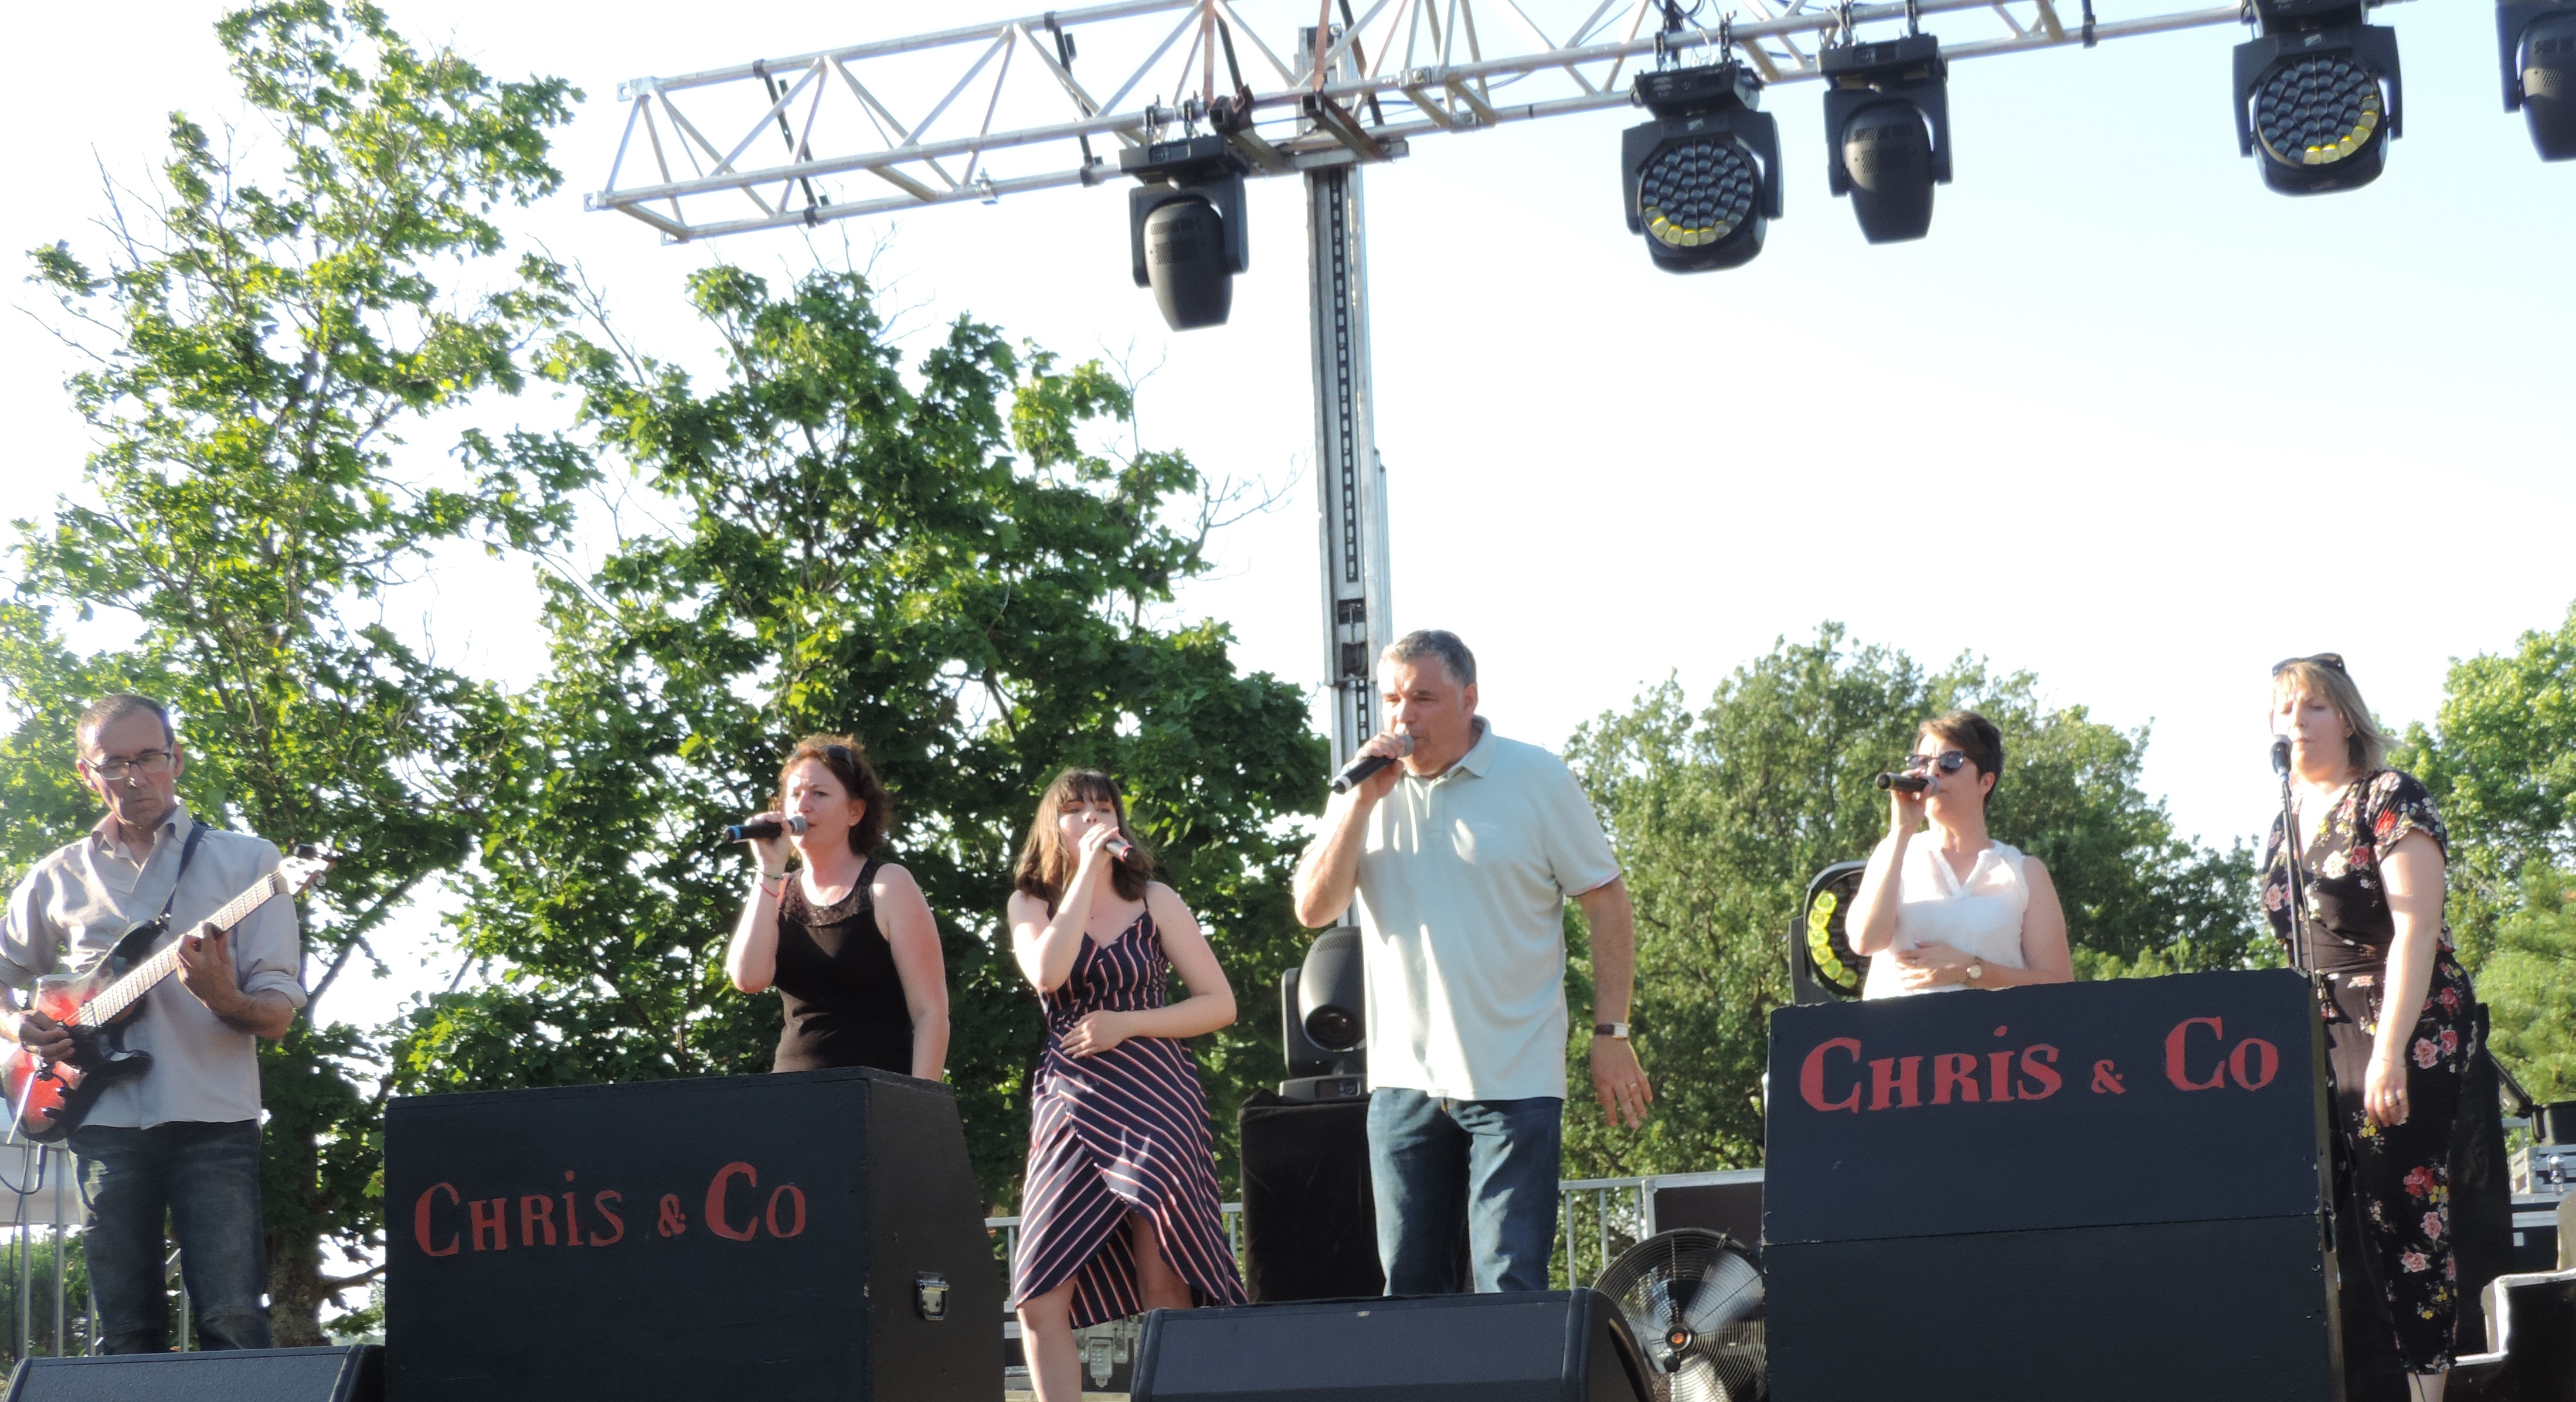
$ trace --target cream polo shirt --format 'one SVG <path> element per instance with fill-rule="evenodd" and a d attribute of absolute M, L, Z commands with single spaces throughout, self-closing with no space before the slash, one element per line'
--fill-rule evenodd
<path fill-rule="evenodd" d="M 1538 747 L 1501 738 L 1480 717 L 1478 740 L 1458 763 L 1434 779 L 1405 773 L 1370 815 L 1357 878 L 1367 992 L 1368 1076 L 1370 1087 L 1410 1088 L 1443 1098 L 1483 1100 L 1565 1097 L 1567 1031 L 1563 910 L 1566 899 L 1606 886 L 1621 871 L 1588 799 L 1560 758 Z"/>
<path fill-rule="evenodd" d="M 117 840 L 113 822 L 42 859 L 12 893 L 0 931 L 0 982 L 17 989 L 64 963 L 83 968 L 137 925 L 156 917 L 170 897 L 193 818 L 177 806 L 139 867 Z M 255 1036 L 224 1024 L 172 974 L 147 993 L 140 1015 L 124 1029 L 124 1045 L 155 1057 L 145 1075 L 112 1086 L 102 1096 L 85 1123 L 145 1128 L 172 1121 L 233 1122 L 258 1119 L 261 1107 Z M 168 940 L 183 934 L 279 865 L 280 851 L 264 839 L 209 828 L 177 891 Z M 301 955 L 293 901 L 277 896 L 246 917 L 237 931 L 233 950 L 243 991 L 276 990 L 300 1008 L 308 1001 L 299 979 Z"/>

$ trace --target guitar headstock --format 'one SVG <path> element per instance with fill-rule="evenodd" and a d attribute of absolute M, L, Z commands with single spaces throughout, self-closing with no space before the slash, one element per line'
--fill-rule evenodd
<path fill-rule="evenodd" d="M 326 842 L 298 844 L 293 853 L 281 860 L 278 874 L 288 895 L 298 894 L 319 883 L 342 857 L 342 853 Z"/>

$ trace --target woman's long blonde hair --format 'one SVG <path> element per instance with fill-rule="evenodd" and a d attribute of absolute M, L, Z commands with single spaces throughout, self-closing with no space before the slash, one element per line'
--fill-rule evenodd
<path fill-rule="evenodd" d="M 2349 760 L 2357 774 L 2366 774 L 2383 767 L 2389 742 L 2339 658 L 2330 662 L 2322 655 L 2285 661 L 2273 674 L 2273 706 L 2276 714 L 2281 702 L 2296 692 L 2318 697 L 2334 707 L 2353 732 L 2349 740 Z"/>

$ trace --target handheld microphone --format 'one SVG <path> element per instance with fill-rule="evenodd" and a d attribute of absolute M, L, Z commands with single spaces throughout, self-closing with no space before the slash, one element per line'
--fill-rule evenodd
<path fill-rule="evenodd" d="M 2276 773 L 2286 778 L 2291 769 L 2291 741 L 2285 736 L 2274 738 L 2271 749 L 2271 763 Z"/>
<path fill-rule="evenodd" d="M 1396 762 L 1394 757 L 1374 755 L 1363 755 L 1356 758 L 1336 775 L 1331 784 L 1331 791 L 1336 794 L 1345 792 Z M 1410 735 L 1397 732 L 1398 737 L 1404 742 L 1404 755 L 1412 754 L 1414 742 Z"/>
<path fill-rule="evenodd" d="M 1875 776 L 1875 786 L 1881 790 L 1898 790 L 1909 793 L 1920 793 L 1929 788 L 1929 780 L 1918 774 L 1883 772 Z"/>
<path fill-rule="evenodd" d="M 730 842 L 775 838 L 783 833 L 801 835 L 807 830 L 808 822 L 800 815 L 791 815 L 782 821 L 760 821 L 726 826 L 723 830 L 725 841 Z"/>
<path fill-rule="evenodd" d="M 1113 833 L 1102 845 L 1114 861 L 1132 861 L 1135 854 L 1135 849 L 1132 844 L 1122 836 Z"/>

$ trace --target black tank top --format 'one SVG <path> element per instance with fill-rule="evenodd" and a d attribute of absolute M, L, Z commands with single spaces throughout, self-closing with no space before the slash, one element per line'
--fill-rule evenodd
<path fill-rule="evenodd" d="M 778 1073 L 862 1065 L 910 1075 L 912 1031 L 909 1011 L 890 947 L 875 921 L 871 885 L 881 860 L 867 862 L 850 894 L 834 905 L 817 910 L 808 902 L 801 877 L 789 880 L 780 906 L 774 985 L 782 996 L 786 1018 L 772 1068 Z"/>

